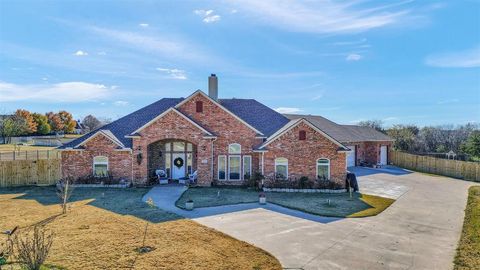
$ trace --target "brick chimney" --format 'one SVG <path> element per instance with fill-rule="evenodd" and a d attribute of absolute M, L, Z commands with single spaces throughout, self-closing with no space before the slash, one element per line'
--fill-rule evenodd
<path fill-rule="evenodd" d="M 211 74 L 211 75 L 208 79 L 208 96 L 215 100 L 218 100 L 218 79 L 216 75 L 215 74 Z"/>

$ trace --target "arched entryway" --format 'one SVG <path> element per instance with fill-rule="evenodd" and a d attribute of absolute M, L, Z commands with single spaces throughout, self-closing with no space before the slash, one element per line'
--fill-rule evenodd
<path fill-rule="evenodd" d="M 150 177 L 156 177 L 155 171 L 160 169 L 165 171 L 168 179 L 185 179 L 196 170 L 196 146 L 192 143 L 184 140 L 168 139 L 166 140 L 161 140 L 148 145 L 148 169 Z"/>

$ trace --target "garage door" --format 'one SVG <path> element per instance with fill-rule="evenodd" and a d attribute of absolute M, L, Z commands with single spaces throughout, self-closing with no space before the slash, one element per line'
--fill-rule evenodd
<path fill-rule="evenodd" d="M 347 167 L 349 167 L 355 166 L 355 145 L 350 145 L 352 146 L 347 146 L 347 147 L 352 150 L 348 152 L 347 153 L 346 159 Z"/>
<path fill-rule="evenodd" d="M 387 165 L 387 146 L 381 146 L 380 149 L 380 165 Z"/>

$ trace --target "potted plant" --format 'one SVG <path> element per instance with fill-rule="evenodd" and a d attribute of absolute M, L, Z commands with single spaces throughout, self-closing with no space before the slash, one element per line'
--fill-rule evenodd
<path fill-rule="evenodd" d="M 194 204 L 193 200 L 190 199 L 186 201 L 185 206 L 186 210 L 190 210 L 189 211 L 193 210 L 194 206 Z"/>
<path fill-rule="evenodd" d="M 263 192 L 262 191 L 259 195 L 259 203 L 263 205 L 264 204 L 266 204 L 266 194 Z"/>

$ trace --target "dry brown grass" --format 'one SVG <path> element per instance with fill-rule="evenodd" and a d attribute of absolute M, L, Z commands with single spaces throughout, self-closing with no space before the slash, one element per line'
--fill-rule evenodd
<path fill-rule="evenodd" d="M 17 198 L 23 194 L 10 194 L 4 191 L 0 193 L 0 230 L 9 229 L 17 225 L 21 227 L 20 232 L 33 224 L 40 223 L 55 233 L 54 241 L 47 263 L 65 267 L 69 269 L 281 269 L 279 262 L 273 256 L 258 248 L 192 221 L 183 219 L 149 224 L 146 245 L 156 248 L 151 253 L 139 254 L 135 251 L 141 244 L 145 220 L 128 214 L 120 214 L 88 204 L 93 202 L 95 198 L 75 201 L 71 211 L 66 215 L 57 215 L 62 212 L 59 204 L 41 204 L 36 199 Z"/>

